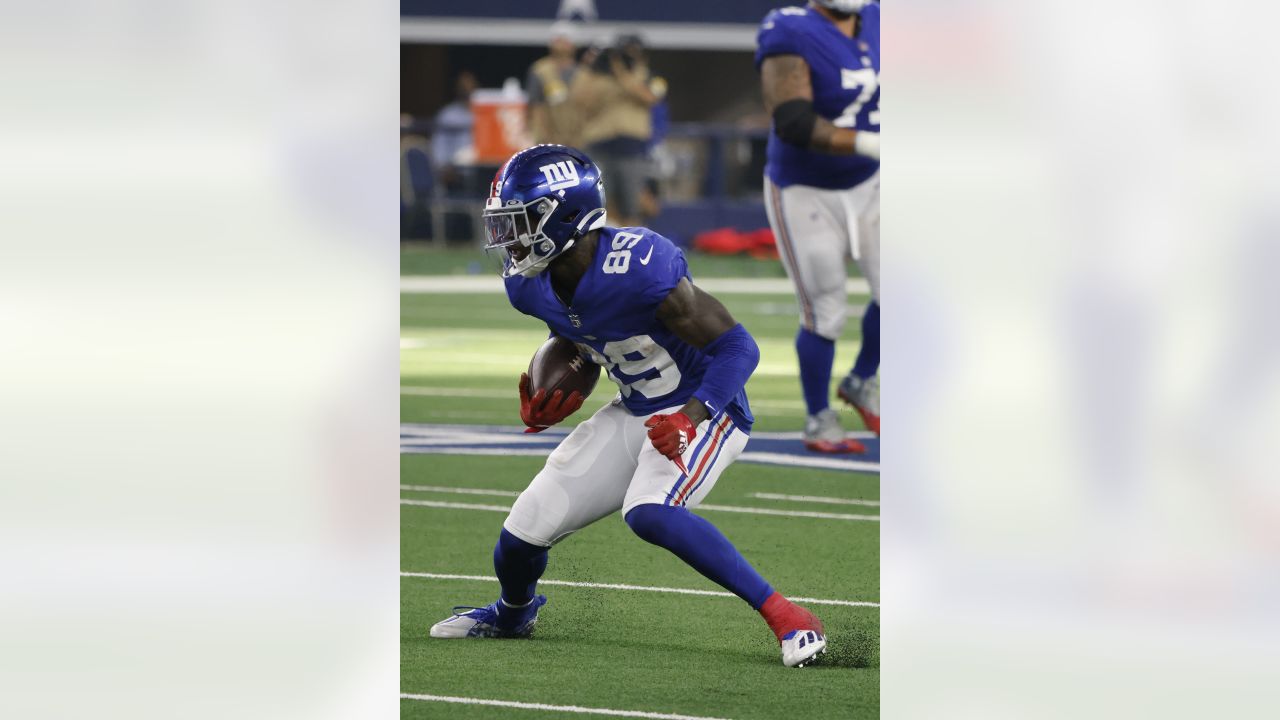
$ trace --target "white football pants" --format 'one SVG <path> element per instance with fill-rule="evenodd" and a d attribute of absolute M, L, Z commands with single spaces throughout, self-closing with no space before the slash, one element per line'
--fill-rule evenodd
<path fill-rule="evenodd" d="M 845 261 L 850 257 L 857 261 L 863 275 L 868 280 L 872 299 L 878 302 L 880 297 L 880 180 L 878 171 L 871 178 L 848 190 L 829 190 L 799 185 L 778 188 L 765 176 L 764 187 L 767 214 L 786 271 L 796 289 L 801 325 L 811 332 L 832 340 L 839 339 L 847 317 Z"/>
<path fill-rule="evenodd" d="M 617 399 L 577 426 L 549 456 L 544 467 L 516 500 L 503 527 L 525 542 L 548 547 L 609 514 L 621 510 L 623 516 L 635 506 L 646 503 L 694 507 L 706 497 L 722 473 L 743 451 L 749 436 L 735 426 L 731 418 L 724 412 L 701 423 L 683 459 L 689 472 L 687 476 L 652 446 L 643 423 L 651 416 L 634 416 Z M 675 406 L 657 414 L 677 412 Z"/>

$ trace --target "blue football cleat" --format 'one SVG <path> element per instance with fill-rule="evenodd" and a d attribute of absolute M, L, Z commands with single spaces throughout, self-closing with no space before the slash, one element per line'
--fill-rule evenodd
<path fill-rule="evenodd" d="M 488 606 L 479 608 L 464 606 L 455 607 L 452 616 L 433 625 L 430 630 L 430 636 L 436 638 L 522 638 L 531 636 L 538 619 L 538 609 L 548 601 L 544 595 L 537 595 L 528 605 L 512 608 L 501 600 Z"/>

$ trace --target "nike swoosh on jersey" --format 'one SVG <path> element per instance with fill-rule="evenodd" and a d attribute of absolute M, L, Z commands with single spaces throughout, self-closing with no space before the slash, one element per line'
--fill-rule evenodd
<path fill-rule="evenodd" d="M 648 252 L 644 257 L 639 260 L 640 264 L 647 265 L 651 257 L 654 247 L 651 245 Z"/>

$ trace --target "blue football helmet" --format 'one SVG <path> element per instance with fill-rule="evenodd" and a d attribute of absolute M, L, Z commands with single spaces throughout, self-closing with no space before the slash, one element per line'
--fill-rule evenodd
<path fill-rule="evenodd" d="M 563 145 L 545 144 L 531 147 L 512 156 L 495 176 L 483 214 L 487 239 L 486 252 L 501 251 L 503 278 L 518 275 L 530 277 L 542 272 L 551 260 L 570 249 L 583 235 L 606 225 L 605 198 L 600 169 L 581 151 Z"/>

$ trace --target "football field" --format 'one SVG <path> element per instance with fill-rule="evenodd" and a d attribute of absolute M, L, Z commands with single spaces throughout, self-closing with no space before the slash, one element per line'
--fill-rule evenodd
<path fill-rule="evenodd" d="M 778 590 L 809 605 L 825 622 L 831 649 L 819 665 L 796 670 L 782 667 L 776 640 L 756 613 L 671 555 L 636 538 L 619 516 L 606 518 L 555 546 L 539 591 L 549 597 L 532 640 L 432 640 L 426 631 L 458 605 L 485 605 L 497 599 L 498 585 L 492 577 L 492 550 L 506 510 L 537 471 L 559 434 L 520 435 L 516 381 L 547 333 L 544 325 L 515 311 L 478 276 L 473 283 L 435 285 L 427 278 L 401 294 L 401 669 L 402 717 L 415 718 L 695 717 L 740 720 L 787 717 L 844 718 L 878 716 L 879 614 L 879 478 L 875 450 L 853 470 L 811 467 L 794 436 L 804 416 L 792 343 L 796 327 L 795 298 L 776 286 L 777 263 L 691 260 L 695 281 L 714 275 L 751 276 L 739 292 L 713 291 L 761 344 L 762 363 L 747 388 L 758 423 L 748 453 L 763 447 L 749 463 L 746 455 L 726 472 L 698 512 L 716 524 Z M 409 272 L 448 271 L 468 262 L 466 254 L 418 252 L 403 262 Z M 614 397 L 616 386 L 603 377 L 594 394 L 565 425 L 566 430 Z M 838 349 L 837 374 L 852 364 L 857 328 L 855 318 Z M 863 430 L 855 414 L 845 409 L 846 428 Z M 851 306 L 865 305 L 866 297 L 850 296 Z"/>

